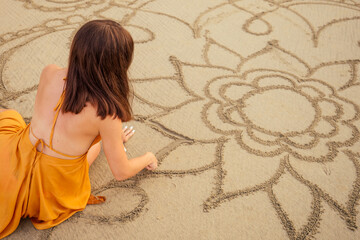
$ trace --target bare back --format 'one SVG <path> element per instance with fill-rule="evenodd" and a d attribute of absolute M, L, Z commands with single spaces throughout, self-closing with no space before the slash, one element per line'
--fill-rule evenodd
<path fill-rule="evenodd" d="M 30 133 L 30 140 L 34 145 L 37 141 L 36 137 L 45 141 L 45 143 L 49 144 L 54 119 L 56 119 L 52 141 L 52 148 L 67 155 L 75 156 L 85 154 L 96 136 L 99 135 L 99 123 L 101 119 L 97 117 L 95 107 L 88 103 L 79 114 L 70 113 L 70 112 L 63 114 L 60 110 L 58 117 L 56 118 L 54 109 L 58 102 L 63 92 L 66 82 L 65 78 L 67 73 L 67 69 L 62 69 L 54 65 L 50 65 L 45 67 L 41 75 L 36 97 L 35 102 L 34 111 L 31 123 L 31 129 L 35 137 Z M 71 159 L 55 152 L 48 147 L 44 146 L 43 153 L 52 156 L 67 159 L 65 158 Z M 41 146 L 38 146 L 38 150 L 41 151 Z"/>

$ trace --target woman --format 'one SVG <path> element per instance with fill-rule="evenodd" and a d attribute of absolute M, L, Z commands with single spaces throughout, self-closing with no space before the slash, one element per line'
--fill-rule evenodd
<path fill-rule="evenodd" d="M 0 239 L 14 232 L 22 218 L 29 217 L 37 229 L 44 229 L 52 227 L 64 221 L 75 213 L 84 209 L 90 197 L 90 187 L 88 168 L 96 158 L 100 151 L 100 138 L 102 141 L 103 149 L 112 173 L 117 180 L 123 180 L 133 176 L 143 169 L 154 170 L 157 166 L 157 159 L 151 152 L 129 160 L 126 155 L 123 143 L 133 135 L 134 131 L 130 128 L 123 130 L 122 122 L 131 120 L 132 114 L 129 102 L 129 86 L 127 72 L 132 60 L 134 44 L 130 34 L 117 23 L 109 20 L 94 20 L 83 25 L 74 37 L 70 52 L 68 69 L 59 68 L 55 65 L 49 65 L 42 71 L 35 101 L 34 113 L 30 124 L 26 125 L 19 113 L 14 110 L 0 109 Z"/>

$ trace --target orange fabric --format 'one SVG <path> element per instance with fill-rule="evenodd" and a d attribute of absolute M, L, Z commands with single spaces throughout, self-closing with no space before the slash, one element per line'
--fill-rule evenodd
<path fill-rule="evenodd" d="M 106 201 L 106 197 L 104 196 L 98 196 L 90 195 L 90 196 L 87 203 L 89 205 L 96 204 L 100 204 L 105 202 Z"/>
<path fill-rule="evenodd" d="M 29 217 L 34 225 L 37 229 L 46 229 L 54 226 L 64 221 L 75 213 L 84 209 L 89 200 L 91 187 L 88 173 L 89 167 L 86 157 L 86 153 L 74 159 L 63 159 L 50 156 L 43 153 L 37 150 L 37 146 L 41 145 L 43 149 L 47 145 L 42 139 L 38 139 L 34 146 L 29 140 L 30 124 L 26 125 L 23 119 L 19 113 L 13 110 L 8 110 L 0 113 L 0 239 L 12 233 L 17 227 L 21 218 Z M 94 141 L 92 145 L 100 141 L 100 135 Z M 53 126 L 57 122 L 55 118 Z"/>

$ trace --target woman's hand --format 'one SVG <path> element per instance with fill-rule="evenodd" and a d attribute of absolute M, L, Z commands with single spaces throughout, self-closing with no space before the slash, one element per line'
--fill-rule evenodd
<path fill-rule="evenodd" d="M 133 126 L 129 127 L 125 126 L 123 129 L 123 132 L 122 137 L 123 143 L 125 143 L 134 135 L 135 131 L 133 128 Z"/>
<path fill-rule="evenodd" d="M 151 170 L 151 171 L 156 169 L 158 166 L 158 161 L 153 153 L 149 152 L 148 151 L 145 155 L 148 160 L 149 160 L 150 164 L 145 167 L 146 169 Z M 126 126 L 121 130 L 123 131 L 122 138 L 123 142 L 125 143 L 134 135 L 135 131 L 132 126 L 128 127 Z M 126 153 L 126 148 L 124 148 L 124 149 Z"/>
<path fill-rule="evenodd" d="M 151 171 L 156 169 L 158 166 L 158 161 L 153 153 L 149 152 L 147 153 L 146 154 L 149 159 L 150 159 L 151 163 L 148 165 L 146 167 L 147 170 L 151 170 Z"/>

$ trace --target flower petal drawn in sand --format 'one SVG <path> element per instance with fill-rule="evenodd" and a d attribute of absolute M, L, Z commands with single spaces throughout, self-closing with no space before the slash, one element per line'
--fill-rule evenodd
<path fill-rule="evenodd" d="M 33 0 L 29 1 L 25 0 L 19 0 L 24 2 L 24 7 L 30 9 L 35 9 L 46 12 L 60 11 L 65 12 L 72 12 L 78 9 L 85 9 L 90 7 L 94 5 L 98 5 L 104 2 L 101 0 L 83 0 L 77 1 L 67 0 L 63 1 L 45 0 Z"/>
<path fill-rule="evenodd" d="M 201 116 L 195 113 L 188 116 L 186 124 L 193 124 L 201 119 L 213 133 L 209 135 L 214 137 L 222 135 L 234 137 L 241 146 L 249 152 L 253 154 L 266 157 L 279 155 L 286 152 L 302 160 L 319 162 L 330 161 L 335 157 L 340 147 L 353 145 L 359 139 L 359 131 L 352 123 L 359 118 L 359 107 L 352 102 L 338 95 L 336 89 L 331 86 L 324 80 L 312 78 L 309 67 L 280 48 L 273 43 L 250 58 L 241 65 L 241 74 L 237 73 L 214 77 L 203 81 L 203 90 L 194 93 L 201 99 L 192 104 L 202 106 Z M 199 71 L 195 66 L 188 68 L 188 64 L 175 59 L 174 64 L 181 65 L 181 71 L 180 75 L 185 76 L 183 86 L 191 85 L 194 79 L 186 78 L 186 71 Z M 161 118 L 157 120 L 173 129 L 171 118 L 176 118 L 177 112 L 186 113 L 186 106 L 174 110 L 166 116 L 166 121 Z M 181 134 L 194 138 L 183 130 L 177 129 Z M 274 57 L 284 62 L 270 63 Z M 206 66 L 197 67 L 205 70 L 199 72 L 205 73 Z M 203 96 L 209 100 L 204 102 Z M 249 66 L 258 66 L 255 69 Z"/>
<path fill-rule="evenodd" d="M 352 1 L 338 1 L 334 0 L 326 1 L 304 1 L 300 0 L 280 1 L 275 1 L 263 0 L 261 4 L 254 4 L 249 6 L 248 2 L 239 0 L 226 2 L 211 8 L 199 15 L 193 25 L 197 37 L 204 35 L 205 31 L 209 31 L 214 34 L 213 38 L 217 39 L 216 35 L 221 36 L 219 29 L 223 28 L 227 29 L 231 27 L 242 29 L 244 33 L 248 34 L 247 37 L 259 44 L 259 40 L 255 37 L 271 35 L 273 31 L 280 27 L 277 23 L 281 22 L 281 24 L 288 22 L 294 27 L 307 35 L 311 35 L 311 39 L 314 47 L 318 47 L 321 40 L 321 35 L 326 33 L 331 27 L 337 27 L 345 22 L 360 21 L 360 15 L 358 10 L 359 4 Z M 336 15 L 323 15 L 321 19 L 317 17 L 317 13 L 323 11 L 336 13 Z M 238 37 L 241 32 L 236 32 L 234 38 L 243 39 Z M 234 22 L 234 18 L 243 20 Z M 279 19 L 278 22 L 273 20 Z"/>
<path fill-rule="evenodd" d="M 346 22 L 353 21 L 360 21 L 360 15 L 358 9 L 358 4 L 351 1 L 344 1 L 340 2 L 336 1 L 319 2 L 303 1 L 291 1 L 291 2 L 278 5 L 283 9 L 285 9 L 290 12 L 299 17 L 307 25 L 311 32 L 312 36 L 312 40 L 315 47 L 317 47 L 319 43 L 321 34 L 333 26 Z M 314 18 L 314 13 L 321 11 L 331 11 L 336 8 L 338 11 L 333 11 L 336 15 L 323 16 L 319 22 L 319 18 Z"/>
<path fill-rule="evenodd" d="M 159 123 L 167 129 L 172 130 L 197 142 L 215 141 L 222 138 L 224 142 L 220 148 L 220 156 L 214 167 L 218 166 L 218 176 L 214 192 L 204 203 L 204 211 L 219 206 L 223 201 L 261 191 L 266 192 L 285 228 L 290 236 L 303 236 L 313 235 L 319 226 L 322 202 L 329 204 L 346 222 L 350 229 L 356 228 L 355 219 L 349 203 L 359 199 L 358 187 L 352 188 L 349 201 L 345 202 L 346 207 L 324 190 L 298 173 L 289 160 L 302 161 L 317 164 L 323 164 L 334 161 L 341 151 L 359 142 L 359 132 L 354 122 L 359 119 L 359 107 L 351 101 L 339 95 L 339 90 L 327 83 L 326 79 L 319 79 L 319 71 L 325 71 L 339 63 L 327 63 L 313 69 L 302 60 L 279 46 L 278 42 L 269 42 L 265 48 L 238 62 L 237 69 L 211 65 L 212 59 L 208 59 L 209 64 L 201 65 L 182 62 L 174 57 L 170 59 L 182 80 L 181 86 L 197 97 L 194 101 L 160 116 L 154 117 L 153 121 Z M 229 168 L 238 157 L 223 156 L 228 150 L 238 146 L 244 155 L 264 157 L 277 166 L 264 182 L 254 182 L 254 185 L 243 186 L 237 191 L 235 186 L 226 186 L 227 178 L 236 178 L 235 173 Z M 308 204 L 309 213 L 302 223 L 295 224 L 283 206 L 290 203 L 280 204 L 275 189 L 285 174 L 289 177 L 295 179 L 307 189 L 312 199 Z M 178 128 L 174 122 L 180 116 L 187 115 L 181 125 L 196 125 L 195 129 L 201 129 L 201 131 L 188 131 L 184 128 Z M 340 157 L 348 159 L 356 166 L 352 151 Z M 204 126 L 211 131 L 201 136 Z M 360 177 L 357 171 L 354 181 L 360 183 Z M 352 61 L 341 63 L 351 67 Z M 350 79 L 342 79 L 345 86 Z M 197 76 L 200 71 L 203 76 Z"/>
<path fill-rule="evenodd" d="M 108 183 L 104 186 L 100 188 L 93 191 L 92 194 L 102 196 L 112 196 L 105 201 L 107 202 L 97 205 L 95 209 L 89 205 L 78 217 L 94 222 L 102 223 L 115 222 L 124 222 L 132 220 L 138 216 L 143 210 L 145 206 L 149 200 L 147 194 L 142 188 L 138 187 L 135 181 L 128 180 L 123 182 L 113 180 Z M 121 206 L 119 206 L 119 202 L 121 202 Z"/>

